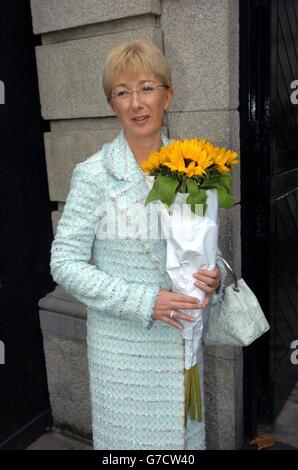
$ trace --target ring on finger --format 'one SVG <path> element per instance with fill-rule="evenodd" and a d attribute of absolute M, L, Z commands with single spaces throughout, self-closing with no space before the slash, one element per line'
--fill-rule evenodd
<path fill-rule="evenodd" d="M 170 318 L 176 318 L 176 314 L 175 310 L 172 310 L 170 314 Z"/>

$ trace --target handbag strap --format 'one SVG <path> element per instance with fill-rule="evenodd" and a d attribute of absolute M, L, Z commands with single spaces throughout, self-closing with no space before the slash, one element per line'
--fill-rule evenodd
<path fill-rule="evenodd" d="M 239 289 L 237 280 L 236 275 L 233 269 L 225 259 L 219 255 L 216 255 L 216 258 L 220 260 L 227 268 L 231 273 L 233 278 L 233 285 L 232 287 L 234 291 L 239 292 L 240 292 L 240 289 Z"/>

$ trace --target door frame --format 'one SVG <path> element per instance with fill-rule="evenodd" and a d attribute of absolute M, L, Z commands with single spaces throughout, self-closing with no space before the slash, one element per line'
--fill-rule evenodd
<path fill-rule="evenodd" d="M 5 104 L 0 106 L 0 195 L 0 219 L 3 229 L 0 235 L 0 311 L 0 338 L 5 344 L 5 364 L 0 366 L 0 408 L 2 413 L 0 431 L 0 450 L 13 450 L 24 449 L 48 430 L 52 423 L 52 419 L 47 382 L 46 368 L 40 323 L 38 301 L 54 289 L 55 285 L 50 274 L 49 257 L 53 236 L 51 213 L 57 204 L 50 201 L 49 197 L 43 135 L 49 128 L 49 123 L 43 120 L 40 113 L 40 104 L 35 52 L 35 46 L 41 44 L 40 37 L 33 34 L 30 0 L 2 0 L 0 7 L 0 79 L 5 83 Z"/>
<path fill-rule="evenodd" d="M 270 97 L 271 72 L 271 52 L 270 48 L 271 40 L 271 0 L 239 0 L 240 18 L 240 85 L 239 94 L 241 174 L 241 254 L 242 276 L 255 293 L 266 315 L 270 312 L 270 286 L 274 281 L 270 263 L 270 185 L 271 139 L 270 129 L 271 121 Z M 243 349 L 243 391 L 244 413 L 244 436 L 248 438 L 256 435 L 259 422 L 272 422 L 272 391 L 270 387 L 270 334 L 265 334 L 251 345 Z M 263 262 L 265 255 L 267 263 Z"/>

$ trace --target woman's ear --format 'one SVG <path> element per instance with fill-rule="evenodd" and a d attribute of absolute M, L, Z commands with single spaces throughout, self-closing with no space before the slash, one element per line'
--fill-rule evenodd
<path fill-rule="evenodd" d="M 115 113 L 114 108 L 114 104 L 112 100 L 111 99 L 107 99 L 107 102 L 108 104 Z"/>
<path fill-rule="evenodd" d="M 173 95 L 174 93 L 172 88 L 170 88 L 166 90 L 166 95 L 165 106 L 164 111 L 166 112 L 170 106 L 172 102 L 173 98 Z"/>
<path fill-rule="evenodd" d="M 117 106 L 116 108 L 114 101 L 112 100 L 108 100 L 110 101 L 107 101 L 112 110 L 115 114 L 118 118 L 119 117 L 117 111 Z"/>

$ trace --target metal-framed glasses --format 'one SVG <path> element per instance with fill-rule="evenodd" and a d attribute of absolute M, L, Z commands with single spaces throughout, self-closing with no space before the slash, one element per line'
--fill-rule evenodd
<path fill-rule="evenodd" d="M 134 90 L 130 90 L 123 86 L 119 86 L 114 89 L 111 95 L 112 100 L 123 101 L 128 100 L 132 95 L 133 92 L 136 92 L 143 97 L 146 97 L 151 95 L 159 88 L 164 88 L 162 87 L 168 88 L 168 86 L 152 81 L 144 81 L 138 88 Z"/>

